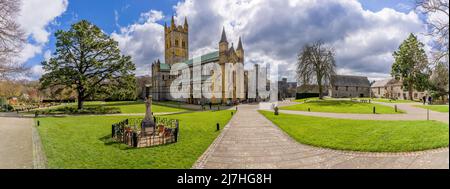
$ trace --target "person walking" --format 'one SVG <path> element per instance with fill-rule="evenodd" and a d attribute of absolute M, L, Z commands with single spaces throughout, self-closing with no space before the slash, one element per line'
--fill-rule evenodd
<path fill-rule="evenodd" d="M 430 96 L 429 95 L 428 100 L 429 105 L 432 105 L 432 97 Z"/>
<path fill-rule="evenodd" d="M 426 96 L 425 94 L 422 98 L 423 104 L 424 106 L 426 103 Z"/>

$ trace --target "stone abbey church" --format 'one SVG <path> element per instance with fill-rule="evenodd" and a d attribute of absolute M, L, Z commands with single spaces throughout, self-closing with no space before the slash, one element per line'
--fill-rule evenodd
<path fill-rule="evenodd" d="M 189 27 L 186 17 L 183 25 L 176 25 L 173 16 L 169 27 L 165 24 L 164 28 L 165 44 L 165 54 L 164 52 L 165 61 L 161 62 L 159 59 L 152 63 L 151 70 L 152 75 L 151 92 L 153 99 L 159 101 L 164 101 L 168 100 L 175 101 L 180 101 L 195 104 L 220 103 L 225 104 L 241 102 L 247 99 L 245 98 L 237 98 L 236 91 L 236 82 L 233 82 L 233 97 L 228 99 L 214 98 L 194 98 L 192 93 L 193 89 L 193 84 L 192 80 L 193 74 L 193 59 L 189 59 Z M 227 39 L 224 27 L 218 46 L 219 51 L 214 51 L 200 56 L 200 58 L 202 67 L 209 63 L 215 63 L 219 64 L 223 73 L 225 68 L 225 63 L 240 64 L 244 65 L 244 51 L 241 39 L 240 38 L 236 49 L 233 44 L 230 45 Z M 189 98 L 173 98 L 170 92 L 171 83 L 179 76 L 175 75 L 170 75 L 170 68 L 177 63 L 183 63 L 187 64 L 191 73 L 190 94 Z M 247 80 L 248 71 L 244 71 L 244 90 L 247 96 Z M 211 75 L 203 73 L 201 80 L 203 85 Z M 222 74 L 222 86 L 224 86 L 225 74 Z M 222 87 L 222 97 L 226 93 Z"/>

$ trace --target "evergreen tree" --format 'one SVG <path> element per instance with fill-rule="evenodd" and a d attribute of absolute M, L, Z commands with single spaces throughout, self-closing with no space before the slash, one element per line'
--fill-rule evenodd
<path fill-rule="evenodd" d="M 135 91 L 135 78 L 134 74 L 135 66 L 132 62 L 130 56 L 125 56 L 120 53 L 117 42 L 101 31 L 101 29 L 85 20 L 72 25 L 68 31 L 64 31 L 60 30 L 55 33 L 56 41 L 56 51 L 50 60 L 42 62 L 43 68 L 46 72 L 40 80 L 42 88 L 57 86 L 63 86 L 75 89 L 77 93 L 78 105 L 78 109 L 82 109 L 84 101 L 89 98 L 120 93 L 120 91 Z"/>
<path fill-rule="evenodd" d="M 430 74 L 428 61 L 427 56 L 424 49 L 424 44 L 420 42 L 414 34 L 410 34 L 408 38 L 401 44 L 398 50 L 393 53 L 393 56 L 395 61 L 392 66 L 391 75 L 397 79 L 402 80 L 404 88 L 408 90 L 410 100 L 413 100 L 412 94 L 414 89 L 421 91 L 425 90 L 429 85 L 428 79 Z"/>

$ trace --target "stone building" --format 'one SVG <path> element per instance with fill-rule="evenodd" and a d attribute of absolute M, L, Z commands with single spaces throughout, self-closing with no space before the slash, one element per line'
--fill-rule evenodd
<path fill-rule="evenodd" d="M 328 93 L 330 97 L 338 98 L 342 98 L 369 97 L 370 93 L 370 83 L 367 77 L 362 76 L 340 75 L 333 75 L 330 79 L 330 84 L 328 88 Z"/>
<path fill-rule="evenodd" d="M 192 93 L 193 89 L 193 59 L 189 59 L 189 41 L 188 37 L 189 29 L 187 19 L 184 20 L 184 25 L 176 26 L 172 16 L 171 25 L 164 27 L 165 37 L 165 62 L 161 62 L 159 59 L 152 63 L 152 95 L 154 100 L 161 101 L 169 100 L 186 102 L 196 104 L 208 103 L 211 101 L 215 101 L 212 103 L 232 103 L 246 100 L 246 98 L 237 98 L 236 91 L 235 73 L 233 71 L 233 98 L 217 98 L 208 99 L 203 97 L 195 99 Z M 240 37 L 236 49 L 233 44 L 230 45 L 226 36 L 225 29 L 223 28 L 221 37 L 218 46 L 219 51 L 215 51 L 199 56 L 202 68 L 210 63 L 215 63 L 219 64 L 223 73 L 225 69 L 225 63 L 240 64 L 244 65 L 244 51 L 241 39 Z M 174 99 L 170 93 L 170 87 L 173 81 L 179 76 L 170 74 L 171 67 L 177 63 L 184 63 L 188 65 L 191 73 L 191 78 L 190 97 L 186 98 L 181 98 Z M 201 77 L 202 84 L 206 84 L 207 78 L 212 77 L 215 73 L 203 73 Z M 247 86 L 248 72 L 244 70 L 244 85 Z M 222 74 L 222 86 L 225 85 L 225 74 Z M 225 88 L 222 87 L 222 96 L 225 97 Z M 242 87 L 246 90 L 247 90 L 247 87 Z"/>
<path fill-rule="evenodd" d="M 282 78 L 282 80 L 280 81 L 278 81 L 278 98 L 280 99 L 291 98 L 295 97 L 296 94 L 297 82 L 289 82 L 288 83 L 287 78 Z"/>
<path fill-rule="evenodd" d="M 386 79 L 377 81 L 372 84 L 371 88 L 372 96 L 376 98 L 380 98 L 399 99 L 410 99 L 408 91 L 404 89 L 403 84 L 401 80 L 397 80 L 393 78 L 388 78 Z M 422 97 L 427 95 L 427 93 L 422 91 L 413 90 L 413 99 L 416 100 L 420 100 Z"/>

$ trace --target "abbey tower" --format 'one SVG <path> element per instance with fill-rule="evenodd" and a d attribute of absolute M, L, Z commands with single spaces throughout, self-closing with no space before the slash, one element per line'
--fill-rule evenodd
<path fill-rule="evenodd" d="M 173 16 L 170 25 L 164 24 L 164 35 L 165 51 L 164 55 L 165 61 L 155 60 L 151 66 L 152 79 L 151 86 L 151 92 L 153 100 L 160 101 L 170 100 L 175 101 L 179 101 L 196 104 L 204 104 L 209 102 L 227 104 L 240 102 L 246 100 L 248 97 L 240 98 L 237 96 L 236 75 L 234 71 L 232 77 L 233 78 L 232 95 L 226 98 L 218 98 L 214 100 L 203 97 L 199 98 L 193 96 L 192 90 L 189 91 L 190 95 L 188 97 L 180 98 L 173 98 L 170 92 L 172 82 L 178 77 L 175 75 L 171 75 L 170 71 L 173 65 L 177 63 L 183 63 L 187 64 L 190 70 L 192 79 L 193 69 L 193 59 L 189 57 L 189 29 L 186 17 L 183 25 L 176 25 Z M 225 73 L 225 64 L 230 63 L 234 65 L 237 64 L 244 64 L 244 48 L 240 37 L 236 48 L 233 43 L 229 43 L 225 32 L 225 28 L 223 28 L 220 40 L 218 44 L 219 48 L 216 50 L 199 56 L 202 67 L 215 63 L 220 65 L 222 73 Z M 212 82 L 208 79 L 213 75 L 204 74 L 201 78 L 202 86 Z M 247 87 L 247 70 L 244 73 L 244 83 Z M 222 86 L 225 86 L 225 79 L 225 74 L 221 74 L 222 78 Z M 225 87 L 222 87 L 222 97 L 225 97 Z M 193 89 L 192 82 L 191 84 L 191 89 Z"/>
<path fill-rule="evenodd" d="M 188 31 L 189 33 L 187 20 L 186 17 L 183 26 L 180 25 L 176 26 L 173 15 L 172 17 L 171 24 L 169 27 L 165 24 L 164 28 L 165 34 L 165 63 L 171 65 L 179 62 L 183 62 L 189 59 L 189 48 Z"/>

